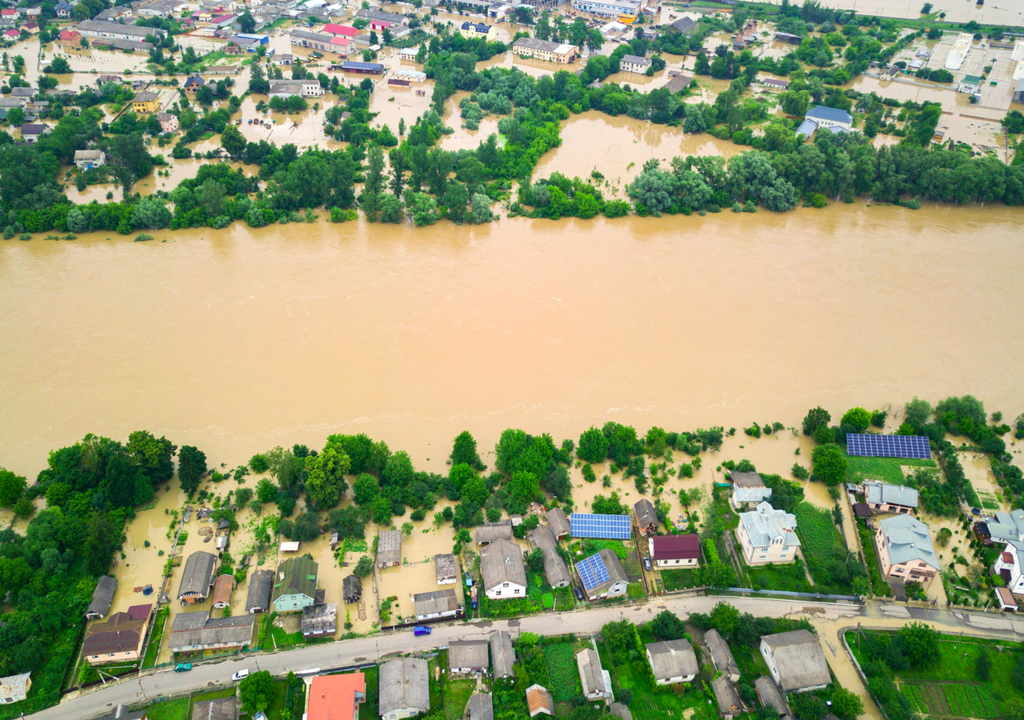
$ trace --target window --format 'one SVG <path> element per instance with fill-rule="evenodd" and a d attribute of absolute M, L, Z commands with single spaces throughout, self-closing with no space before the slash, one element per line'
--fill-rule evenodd
<path fill-rule="evenodd" d="M 761 555 L 757 558 L 760 560 L 762 560 L 766 559 L 766 555 Z"/>
<path fill-rule="evenodd" d="M 518 595 L 519 593 L 520 595 L 520 588 L 519 590 L 518 588 L 514 590 L 514 594 Z"/>
<path fill-rule="evenodd" d="M 508 587 L 509 585 L 509 583 L 508 582 L 504 582 L 502 586 L 503 587 Z"/>
<path fill-rule="evenodd" d="M 782 559 L 786 559 L 787 555 L 784 553 L 779 556 L 781 560 Z"/>

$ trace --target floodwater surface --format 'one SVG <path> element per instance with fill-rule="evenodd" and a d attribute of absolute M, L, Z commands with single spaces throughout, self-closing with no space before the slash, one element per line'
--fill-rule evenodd
<path fill-rule="evenodd" d="M 120 439 L 141 428 L 206 451 L 211 465 L 244 463 L 253 453 L 297 442 L 320 448 L 327 434 L 364 432 L 410 452 L 418 467 L 443 472 L 453 436 L 468 428 L 487 454 L 507 426 L 575 439 L 584 428 L 610 421 L 680 430 L 774 420 L 796 427 L 809 406 L 823 405 L 836 417 L 851 406 L 900 405 L 915 395 L 933 400 L 970 392 L 1009 418 L 1021 412 L 1024 288 L 1020 282 L 1019 210 L 994 207 L 904 209 L 856 204 L 781 214 L 768 213 L 557 222 L 507 218 L 489 225 L 428 227 L 320 223 L 161 232 L 148 244 L 102 233 L 72 241 L 6 241 L 0 249 L 0 464 L 34 479 L 50 451 L 93 433 Z"/>

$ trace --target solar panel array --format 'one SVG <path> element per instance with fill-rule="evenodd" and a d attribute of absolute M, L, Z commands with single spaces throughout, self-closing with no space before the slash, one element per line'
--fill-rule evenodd
<path fill-rule="evenodd" d="M 575 538 L 627 539 L 631 538 L 631 523 L 629 515 L 611 515 L 572 513 L 570 517 L 571 535 Z"/>
<path fill-rule="evenodd" d="M 931 459 L 929 438 L 921 436 L 882 435 L 873 434 L 847 434 L 848 455 L 852 456 L 894 458 Z"/>
<path fill-rule="evenodd" d="M 584 587 L 588 590 L 592 589 L 600 584 L 610 580 L 610 575 L 599 553 L 585 559 L 577 564 L 577 570 L 583 583 Z"/>
<path fill-rule="evenodd" d="M 342 63 L 342 70 L 373 72 L 383 72 L 384 67 L 381 63 L 371 63 L 356 61 L 346 61 Z"/>

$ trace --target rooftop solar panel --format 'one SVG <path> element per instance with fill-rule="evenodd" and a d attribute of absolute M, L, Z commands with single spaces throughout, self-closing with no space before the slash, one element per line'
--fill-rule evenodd
<path fill-rule="evenodd" d="M 610 575 L 599 553 L 585 559 L 577 564 L 577 570 L 585 588 L 589 590 L 601 584 L 610 580 Z"/>
<path fill-rule="evenodd" d="M 571 535 L 576 538 L 629 539 L 631 535 L 630 519 L 629 515 L 608 515 L 577 513 L 572 513 L 570 517 Z"/>
<path fill-rule="evenodd" d="M 346 61 L 342 63 L 342 70 L 358 70 L 378 72 L 382 71 L 384 66 L 379 63 L 372 63 L 353 61 Z"/>
<path fill-rule="evenodd" d="M 873 434 L 847 434 L 848 455 L 852 456 L 894 458 L 931 459 L 929 438 L 921 436 L 880 435 Z"/>

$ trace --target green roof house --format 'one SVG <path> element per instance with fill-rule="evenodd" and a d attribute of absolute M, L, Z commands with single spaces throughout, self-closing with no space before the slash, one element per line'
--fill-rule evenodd
<path fill-rule="evenodd" d="M 273 586 L 272 601 L 274 608 L 277 612 L 287 612 L 300 611 L 314 604 L 317 590 L 318 566 L 312 559 L 305 557 L 298 557 L 286 560 L 279 565 Z"/>

